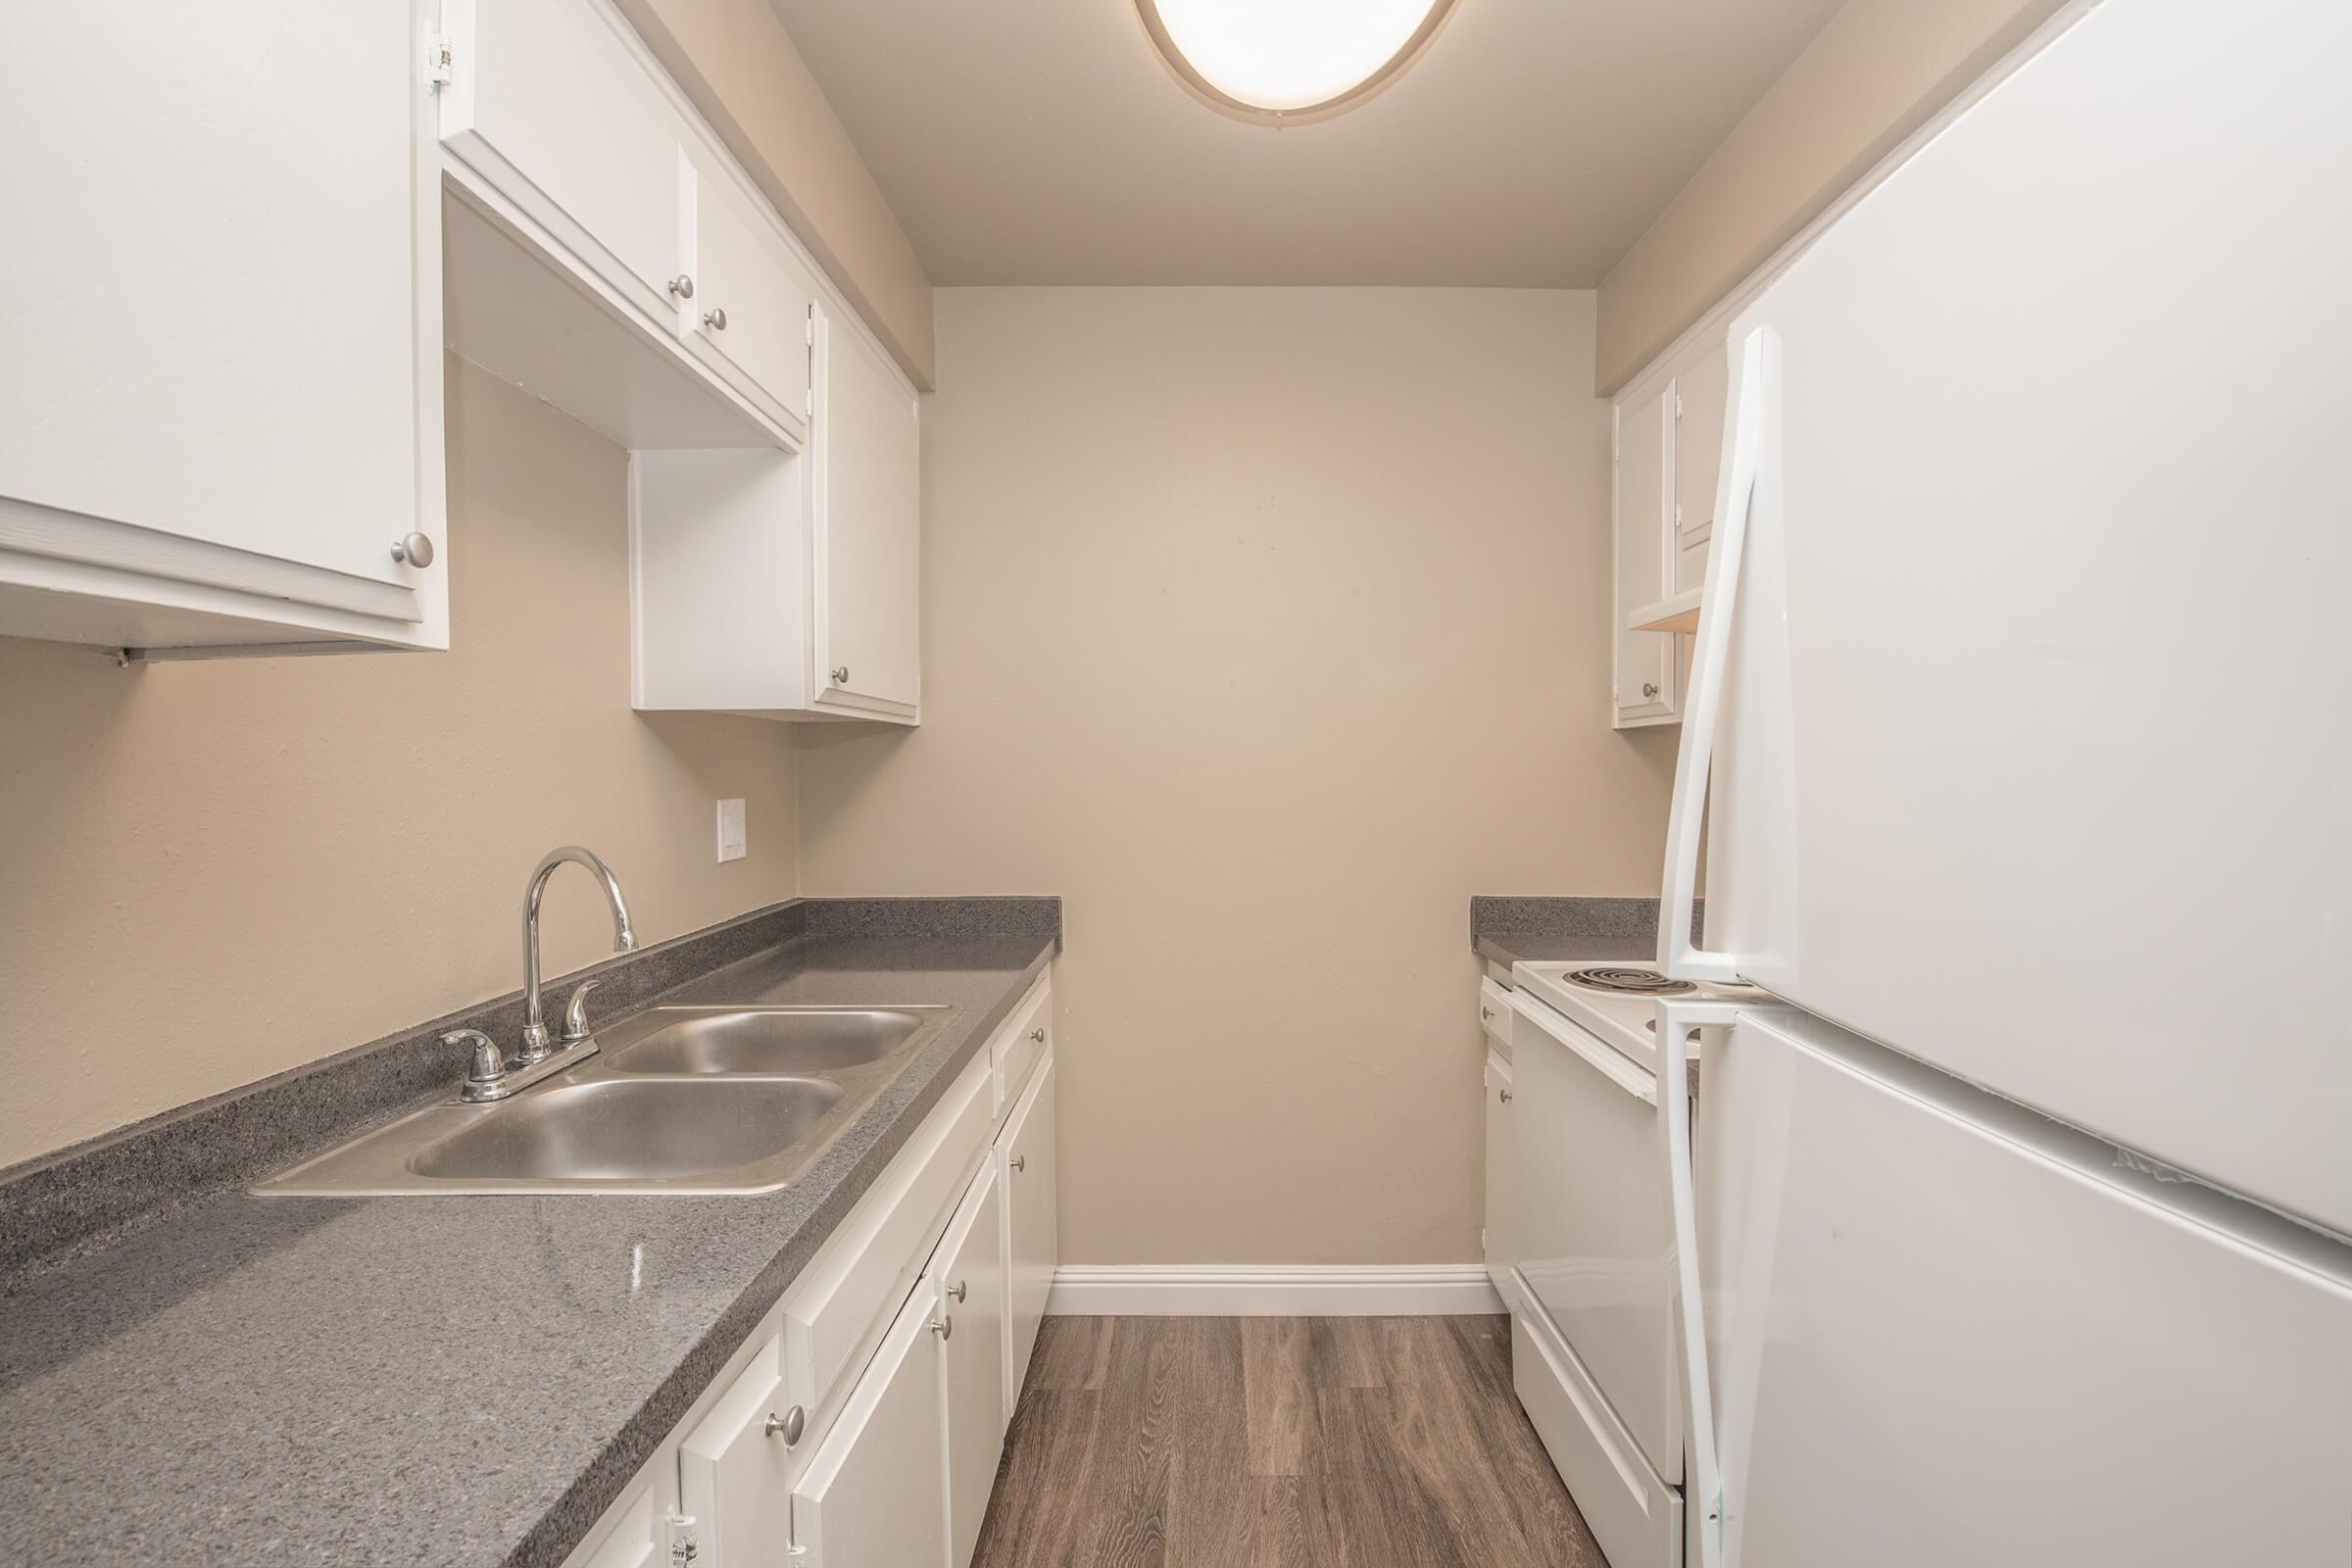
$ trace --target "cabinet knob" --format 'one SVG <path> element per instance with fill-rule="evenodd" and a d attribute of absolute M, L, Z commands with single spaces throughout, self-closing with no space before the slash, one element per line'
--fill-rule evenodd
<path fill-rule="evenodd" d="M 393 542 L 390 553 L 393 561 L 421 568 L 429 566 L 435 558 L 435 549 L 430 538 L 418 532 L 412 532 Z"/>
<path fill-rule="evenodd" d="M 796 1404 L 780 1417 L 771 1412 L 765 1419 L 764 1434 L 769 1437 L 783 1436 L 787 1448 L 796 1446 L 804 1434 L 806 1423 L 805 1408 Z"/>
<path fill-rule="evenodd" d="M 948 1289 L 946 1294 L 959 1304 L 966 1300 L 968 1292 L 968 1282 L 959 1280 Z"/>
<path fill-rule="evenodd" d="M 668 281 L 668 290 L 673 297 L 683 300 L 691 300 L 696 290 L 691 275 L 682 273 Z"/>
<path fill-rule="evenodd" d="M 830 675 L 833 682 L 837 684 L 847 684 L 850 676 L 850 668 L 845 664 L 831 668 Z"/>
<path fill-rule="evenodd" d="M 1012 1155 L 1008 1161 L 1009 1169 L 1015 1172 L 1025 1171 L 1026 1163 L 1026 1155 Z"/>
<path fill-rule="evenodd" d="M 1483 1020 L 1491 1020 L 1494 1015 L 1491 1008 L 1482 1004 L 1480 1010 L 1480 1015 Z"/>
<path fill-rule="evenodd" d="M 1047 1036 L 1046 1030 L 1042 1027 L 1030 1031 L 1029 1037 L 1033 1042 L 1041 1045 L 1045 1043 Z"/>
<path fill-rule="evenodd" d="M 723 331 L 728 323 L 724 309 L 715 307 L 703 314 L 702 319 L 705 325 L 714 331 Z"/>
<path fill-rule="evenodd" d="M 953 1327 L 953 1315 L 944 1314 L 930 1324 L 930 1329 L 944 1341 L 952 1339 Z"/>
<path fill-rule="evenodd" d="M 1507 1104 L 1512 1102 L 1513 1096 L 1510 1090 L 1505 1089 L 1498 1091 L 1499 1102 Z"/>
<path fill-rule="evenodd" d="M 1654 699 L 1659 695 L 1659 688 L 1654 683 L 1644 682 L 1642 688 L 1643 698 Z"/>

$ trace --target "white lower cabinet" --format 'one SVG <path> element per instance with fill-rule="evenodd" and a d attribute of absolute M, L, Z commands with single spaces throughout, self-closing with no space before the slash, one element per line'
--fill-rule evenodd
<path fill-rule="evenodd" d="M 1517 1262 L 1512 1215 L 1511 1112 L 1513 1096 L 1511 1063 L 1491 1051 L 1484 1073 L 1486 1136 L 1484 1255 L 1489 1277 L 1508 1308 L 1515 1305 L 1517 1293 L 1512 1274 Z"/>
<path fill-rule="evenodd" d="M 568 1568 L 629 1568 L 690 1559 L 700 1568 L 968 1568 L 988 1507 L 1008 1423 L 1057 1261 L 1052 1050 L 1035 1037 L 1051 1020 L 1051 992 L 1042 980 L 1002 1024 L 687 1416 L 569 1560 Z"/>
<path fill-rule="evenodd" d="M 1007 1425 L 1004 1338 L 1007 1304 L 1001 1231 L 1001 1186 L 992 1151 L 942 1245 L 924 1291 L 935 1297 L 945 1366 L 943 1388 L 950 1568 L 963 1568 L 971 1561 L 989 1502 Z"/>
<path fill-rule="evenodd" d="M 947 1507 L 940 1477 L 943 1374 L 933 1300 L 920 1291 L 905 1303 L 844 1410 L 790 1494 L 790 1543 L 794 1559 L 809 1568 L 896 1568 L 947 1562 Z"/>
<path fill-rule="evenodd" d="M 1007 1120 L 998 1144 L 1004 1176 L 1004 1243 L 1009 1276 L 1009 1306 L 1006 1319 L 1005 1351 L 1007 1415 L 1022 1389 L 1059 1256 L 1055 1156 L 1054 1061 L 1049 1052 L 1029 1091 Z"/>
<path fill-rule="evenodd" d="M 698 1524 L 698 1560 L 718 1568 L 781 1568 L 790 1526 L 790 1485 L 803 1460 L 798 1435 L 788 1435 L 778 1336 L 770 1332 L 716 1407 L 687 1436 L 679 1454 L 681 1507 Z"/>

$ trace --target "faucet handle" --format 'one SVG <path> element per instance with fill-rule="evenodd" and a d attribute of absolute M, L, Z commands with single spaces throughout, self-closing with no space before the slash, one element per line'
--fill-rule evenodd
<path fill-rule="evenodd" d="M 576 1044 L 589 1038 L 591 1031 L 587 1020 L 586 1002 L 589 994 L 602 984 L 604 977 L 592 977 L 581 981 L 571 994 L 566 1007 L 564 1026 L 560 1040 L 566 1044 Z"/>
<path fill-rule="evenodd" d="M 476 1029 L 462 1029 L 444 1033 L 440 1038 L 443 1044 L 451 1046 L 470 1046 L 471 1058 L 466 1080 L 467 1087 L 495 1085 L 507 1075 L 507 1066 L 502 1051 L 489 1036 Z"/>

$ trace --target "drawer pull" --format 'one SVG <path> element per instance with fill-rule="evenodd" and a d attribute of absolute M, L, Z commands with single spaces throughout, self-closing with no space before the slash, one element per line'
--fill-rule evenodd
<path fill-rule="evenodd" d="M 1041 1027 L 1032 1030 L 1028 1036 L 1033 1042 L 1041 1045 L 1045 1043 L 1046 1037 L 1046 1030 Z"/>
<path fill-rule="evenodd" d="M 958 1281 L 949 1288 L 946 1294 L 959 1304 L 966 1300 L 968 1293 L 968 1281 Z"/>
<path fill-rule="evenodd" d="M 944 1314 L 930 1324 L 930 1329 L 944 1341 L 951 1339 L 953 1332 L 953 1316 Z"/>
<path fill-rule="evenodd" d="M 1494 1016 L 1493 1010 L 1482 1004 L 1480 1010 L 1480 1015 L 1482 1019 L 1491 1021 Z"/>
<path fill-rule="evenodd" d="M 1012 1155 L 1008 1161 L 1008 1166 L 1015 1173 L 1025 1171 L 1026 1161 L 1025 1155 Z"/>
<path fill-rule="evenodd" d="M 787 1448 L 796 1446 L 805 1433 L 806 1415 L 804 1407 L 795 1404 L 781 1418 L 772 1412 L 765 1418 L 764 1433 L 767 1437 L 783 1436 Z"/>
<path fill-rule="evenodd" d="M 1511 1090 L 1506 1089 L 1498 1091 L 1499 1103 L 1509 1104 L 1513 1098 Z"/>

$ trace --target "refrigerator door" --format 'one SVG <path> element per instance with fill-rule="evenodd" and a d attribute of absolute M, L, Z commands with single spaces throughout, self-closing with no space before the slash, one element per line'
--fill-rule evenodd
<path fill-rule="evenodd" d="M 1721 1462 L 1722 1543 L 1691 1557 L 1738 1568 L 2037 1568 L 2347 1562 L 2352 1552 L 2352 1295 L 2342 1276 L 2346 1253 L 2280 1219 L 2198 1188 L 2216 1223 L 2170 1201 L 2180 1191 L 2115 1164 L 2113 1150 L 1816 1022 L 1742 1018 L 1709 1046 L 1697 1114 L 1696 1207 L 1708 1375 Z M 1694 1489 L 1689 1513 L 1702 1531 L 1714 1497 Z"/>
<path fill-rule="evenodd" d="M 1663 917 L 1668 970 L 1693 979 L 1737 973 L 1817 1013 L 2122 1144 L 2343 1233 L 2352 1233 L 2352 1036 L 2343 1000 L 2352 862 L 2352 619 L 2342 604 L 2352 569 L 2352 107 L 2339 78 L 2352 50 L 2352 7 L 2284 0 L 2110 0 L 2064 31 L 1907 161 L 1794 261 L 1739 320 L 1725 492 L 1740 484 L 1739 442 L 1756 442 L 1743 550 L 1718 520 L 1716 567 L 1702 615 L 1668 868 L 1669 889 L 1688 894 L 1713 744 L 1706 955 L 1675 951 L 1688 909 Z"/>

